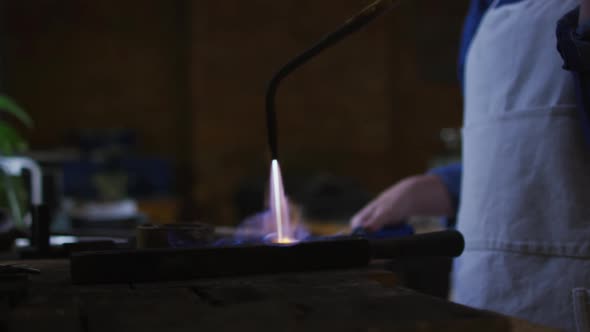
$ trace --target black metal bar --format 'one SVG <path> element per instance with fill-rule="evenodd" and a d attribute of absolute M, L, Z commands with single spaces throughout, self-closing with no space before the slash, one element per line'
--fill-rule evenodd
<path fill-rule="evenodd" d="M 173 18 L 175 33 L 175 37 L 171 41 L 170 49 L 175 60 L 174 72 L 175 82 L 177 116 L 177 148 L 176 153 L 178 177 L 176 181 L 176 186 L 181 199 L 178 220 L 191 220 L 196 219 L 198 207 L 192 196 L 193 189 L 197 184 L 194 170 L 199 154 L 194 140 L 196 128 L 195 115 L 201 109 L 194 109 L 193 94 L 192 67 L 194 54 L 193 49 L 193 6 L 197 6 L 196 2 L 189 0 L 175 0 L 171 3 L 174 8 Z"/>
<path fill-rule="evenodd" d="M 465 244 L 463 236 L 457 231 L 449 230 L 444 231 L 421 234 L 393 239 L 371 240 L 371 257 L 377 259 L 387 259 L 399 257 L 457 257 L 463 252 Z"/>
<path fill-rule="evenodd" d="M 197 278 L 304 271 L 325 269 L 348 268 L 365 266 L 369 263 L 368 242 L 362 239 L 341 239 L 343 240 L 310 242 L 287 246 L 281 245 L 261 245 L 192 249 L 165 249 L 123 250 L 87 253 L 74 253 L 71 257 L 71 281 L 76 284 L 150 282 L 176 280 L 187 280 Z"/>
<path fill-rule="evenodd" d="M 110 251 L 73 253 L 70 260 L 72 282 L 77 284 L 96 283 L 122 283 L 179 280 L 184 280 L 207 277 L 218 277 L 242 275 L 350 268 L 367 266 L 371 258 L 385 258 L 389 259 L 428 256 L 454 257 L 460 255 L 463 249 L 464 241 L 460 233 L 455 231 L 445 231 L 428 234 L 386 240 L 370 241 L 364 238 L 355 238 L 345 237 L 302 242 L 294 245 L 259 245 L 181 249 L 114 250 Z"/>
<path fill-rule="evenodd" d="M 50 230 L 51 216 L 50 211 L 47 205 L 40 205 L 38 206 L 32 206 L 31 211 L 32 215 L 31 232 L 31 245 L 36 249 L 36 253 L 41 257 L 49 254 L 50 250 Z"/>

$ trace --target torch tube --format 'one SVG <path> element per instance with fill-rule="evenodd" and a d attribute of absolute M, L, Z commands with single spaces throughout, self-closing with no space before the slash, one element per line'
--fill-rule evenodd
<path fill-rule="evenodd" d="M 349 35 L 363 28 L 379 16 L 399 4 L 400 0 L 378 0 L 367 7 L 358 14 L 347 21 L 337 30 L 325 36 L 316 44 L 291 60 L 274 75 L 268 85 L 266 95 L 266 114 L 267 120 L 268 142 L 271 154 L 271 159 L 278 160 L 277 125 L 277 118 L 275 108 L 275 100 L 278 87 L 284 78 L 326 49 L 334 45 Z"/>

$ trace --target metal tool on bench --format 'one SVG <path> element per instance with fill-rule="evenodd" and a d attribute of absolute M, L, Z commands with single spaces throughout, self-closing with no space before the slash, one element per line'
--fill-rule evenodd
<path fill-rule="evenodd" d="M 114 250 L 110 251 L 73 253 L 70 258 L 70 263 L 72 282 L 77 284 L 104 283 L 152 282 L 171 280 L 185 280 L 198 278 L 317 270 L 360 267 L 367 266 L 372 259 L 388 259 L 431 256 L 456 257 L 463 253 L 464 241 L 462 235 L 456 231 L 444 231 L 392 239 L 370 240 L 365 238 L 343 237 L 305 241 L 291 245 L 269 244 L 181 249 Z"/>
<path fill-rule="evenodd" d="M 40 274 L 41 272 L 40 270 L 26 265 L 6 264 L 0 264 L 0 275 L 11 274 Z"/>
<path fill-rule="evenodd" d="M 0 159 L 0 170 L 6 174 L 12 176 L 21 176 L 24 169 L 30 173 L 30 187 L 31 215 L 32 217 L 30 242 L 32 250 L 27 253 L 27 257 L 45 257 L 50 256 L 50 245 L 49 241 L 50 235 L 50 216 L 48 208 L 43 202 L 42 174 L 41 167 L 33 159 L 25 157 L 6 157 L 2 156 Z"/>

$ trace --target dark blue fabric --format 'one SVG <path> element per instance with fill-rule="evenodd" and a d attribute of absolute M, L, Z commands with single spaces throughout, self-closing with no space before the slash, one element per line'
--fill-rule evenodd
<path fill-rule="evenodd" d="M 576 90 L 576 95 L 578 103 L 582 107 L 577 107 L 581 118 L 581 124 L 586 143 L 590 148 L 590 78 L 588 73 L 573 72 Z M 590 53 L 586 56 L 590 57 Z"/>
<path fill-rule="evenodd" d="M 587 144 L 590 146 L 590 40 L 584 40 L 577 33 L 579 17 L 579 8 L 576 8 L 567 14 L 558 22 L 556 32 L 558 42 L 557 47 L 564 61 L 563 68 L 572 72 L 575 83 L 579 114 L 581 119 L 581 124 Z"/>
<path fill-rule="evenodd" d="M 461 183 L 462 166 L 461 163 L 458 163 L 449 165 L 435 168 L 429 171 L 429 174 L 437 175 L 442 180 L 446 187 L 453 201 L 453 205 L 455 212 L 458 208 L 459 204 L 459 198 Z"/>
<path fill-rule="evenodd" d="M 416 234 L 414 228 L 410 225 L 404 222 L 400 224 L 394 225 L 388 225 L 375 232 L 369 232 L 362 228 L 363 227 L 353 230 L 352 235 L 355 236 L 361 236 L 371 240 L 384 239 L 402 237 Z"/>
<path fill-rule="evenodd" d="M 516 3 L 524 0 L 500 0 L 496 6 L 496 8 L 500 7 L 501 6 Z"/>
<path fill-rule="evenodd" d="M 439 177 L 445 185 L 446 188 L 451 198 L 453 206 L 454 211 L 458 212 L 460 201 L 460 196 L 461 182 L 462 172 L 463 168 L 461 163 L 456 163 L 445 166 L 438 167 L 430 170 L 428 173 Z M 456 218 L 446 219 L 447 226 L 451 227 L 455 225 Z"/>
<path fill-rule="evenodd" d="M 585 40 L 578 34 L 579 8 L 577 8 L 564 16 L 564 17 L 558 21 L 556 33 L 558 41 L 557 48 L 561 55 L 564 61 L 564 69 L 577 72 L 590 72 L 590 40 Z"/>

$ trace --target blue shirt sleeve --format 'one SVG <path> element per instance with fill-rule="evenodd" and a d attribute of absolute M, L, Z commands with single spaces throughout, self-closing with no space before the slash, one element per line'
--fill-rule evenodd
<path fill-rule="evenodd" d="M 446 188 L 451 198 L 451 199 L 455 213 L 458 213 L 459 209 L 460 199 L 461 179 L 462 175 L 462 163 L 456 163 L 445 166 L 435 168 L 430 170 L 428 174 L 434 175 L 439 177 L 445 185 Z M 449 218 L 443 218 L 442 221 L 446 226 L 446 227 L 453 228 L 455 227 L 457 219 L 456 216 Z"/>
<path fill-rule="evenodd" d="M 464 81 L 464 76 L 465 64 L 469 48 L 481 21 L 485 13 L 491 4 L 491 0 L 471 0 L 467 15 L 464 21 L 463 29 L 460 43 L 458 63 L 458 77 L 463 87 Z"/>
<path fill-rule="evenodd" d="M 454 211 L 458 211 L 460 199 L 461 180 L 462 174 L 462 163 L 457 163 L 435 168 L 430 170 L 428 173 L 439 177 L 445 185 L 446 188 L 452 200 Z"/>

